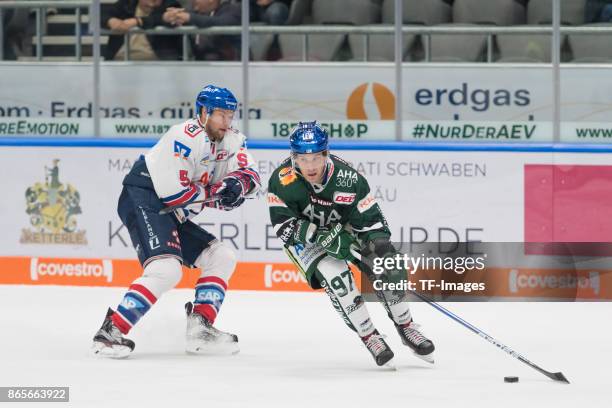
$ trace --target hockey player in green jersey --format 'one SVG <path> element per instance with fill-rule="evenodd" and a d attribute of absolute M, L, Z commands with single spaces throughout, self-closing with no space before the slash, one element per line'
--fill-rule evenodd
<path fill-rule="evenodd" d="M 356 262 L 356 254 L 384 257 L 393 256 L 396 252 L 390 241 L 390 230 L 378 204 L 371 194 L 367 180 L 347 163 L 338 157 L 328 154 L 328 133 L 316 122 L 301 122 L 290 134 L 291 157 L 286 159 L 270 176 L 268 190 L 268 201 L 271 221 L 276 234 L 283 242 L 286 254 L 303 274 L 312 289 L 323 288 L 347 325 L 358 334 L 378 365 L 387 364 L 395 355 L 374 326 L 347 262 Z M 404 293 L 379 293 L 379 298 L 393 321 L 403 343 L 411 348 L 418 357 L 433 363 L 434 344 L 423 335 L 413 321 Z"/>

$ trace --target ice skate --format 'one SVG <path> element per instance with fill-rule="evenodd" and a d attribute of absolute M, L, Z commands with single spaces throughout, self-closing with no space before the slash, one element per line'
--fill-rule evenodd
<path fill-rule="evenodd" d="M 111 319 L 114 312 L 109 308 L 105 318 L 101 327 L 93 338 L 92 350 L 95 356 L 102 357 L 120 359 L 128 357 L 135 348 L 135 343 L 131 340 L 124 338 L 122 333 L 114 324 Z"/>
<path fill-rule="evenodd" d="M 434 364 L 433 353 L 435 349 L 433 342 L 424 336 L 419 330 L 419 326 L 412 321 L 402 325 L 395 325 L 396 328 L 402 340 L 403 344 L 409 346 L 413 351 L 415 355 L 425 361 Z"/>
<path fill-rule="evenodd" d="M 193 304 L 189 301 L 185 306 L 187 317 L 186 344 L 186 352 L 191 354 L 220 355 L 236 354 L 239 352 L 238 339 L 236 335 L 224 332 L 217 329 L 202 315 L 193 312 Z"/>
<path fill-rule="evenodd" d="M 391 368 L 394 368 L 391 362 L 394 356 L 393 352 L 376 329 L 374 332 L 369 335 L 360 338 L 374 358 L 377 365 L 382 366 L 384 365 Z"/>

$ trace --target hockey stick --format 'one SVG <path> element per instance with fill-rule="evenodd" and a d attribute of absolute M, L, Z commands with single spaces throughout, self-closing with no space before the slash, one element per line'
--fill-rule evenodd
<path fill-rule="evenodd" d="M 553 380 L 563 382 L 569 384 L 569 382 L 565 376 L 560 372 L 553 373 L 546 370 L 533 363 L 524 357 L 523 356 L 471 324 L 434 301 L 426 295 L 420 294 L 415 291 L 409 291 L 413 294 L 447 316 L 459 323 L 470 330 L 515 358 L 543 374 Z"/>
<path fill-rule="evenodd" d="M 170 206 L 164 208 L 160 210 L 158 214 L 160 215 L 164 215 L 172 212 L 176 210 L 187 206 L 193 204 L 204 204 L 216 201 L 217 201 L 221 198 L 218 196 L 212 196 L 202 200 L 198 200 L 187 203 L 183 203 Z"/>
<path fill-rule="evenodd" d="M 568 384 L 570 383 L 564 375 L 560 372 L 553 373 L 546 370 L 533 363 L 518 353 L 489 335 L 450 311 L 436 302 L 431 298 L 425 295 L 409 289 L 408 291 L 439 311 L 470 330 L 515 358 L 555 381 L 563 382 Z M 362 257 L 360 253 L 352 250 L 351 252 L 362 264 Z"/>

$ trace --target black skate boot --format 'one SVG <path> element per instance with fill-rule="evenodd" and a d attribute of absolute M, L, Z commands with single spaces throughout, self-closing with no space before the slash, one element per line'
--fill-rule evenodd
<path fill-rule="evenodd" d="M 131 340 L 124 338 L 122 333 L 114 324 L 111 319 L 114 312 L 110 307 L 101 327 L 93 338 L 93 343 L 92 350 L 96 356 L 119 359 L 128 357 L 135 347 L 135 343 Z"/>
<path fill-rule="evenodd" d="M 207 354 L 218 355 L 235 354 L 239 353 L 238 338 L 236 335 L 224 332 L 217 329 L 203 316 L 197 313 L 193 312 L 193 304 L 189 301 L 185 306 L 187 317 L 186 344 L 186 352 L 192 354 Z"/>
<path fill-rule="evenodd" d="M 373 330 L 375 331 L 369 335 L 360 338 L 374 358 L 377 365 L 380 366 L 386 365 L 391 366 L 390 360 L 394 357 L 394 353 L 387 344 L 377 330 Z"/>
<path fill-rule="evenodd" d="M 401 325 L 394 324 L 399 334 L 404 345 L 408 346 L 412 349 L 416 356 L 430 363 L 434 364 L 433 353 L 435 347 L 432 341 L 426 338 L 419 330 L 419 325 L 418 325 L 411 321 L 411 322 Z"/>

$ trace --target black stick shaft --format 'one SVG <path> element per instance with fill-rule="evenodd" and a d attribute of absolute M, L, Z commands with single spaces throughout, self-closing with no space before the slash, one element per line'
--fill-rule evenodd
<path fill-rule="evenodd" d="M 159 214 L 162 215 L 170 213 L 177 209 L 179 209 L 187 206 L 193 204 L 204 204 L 216 201 L 220 199 L 220 197 L 216 196 L 212 196 L 210 197 L 202 200 L 198 200 L 194 201 L 188 203 L 178 204 L 171 206 L 166 207 L 159 211 Z"/>

